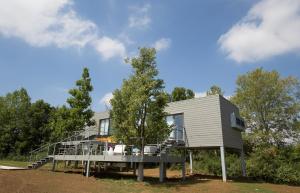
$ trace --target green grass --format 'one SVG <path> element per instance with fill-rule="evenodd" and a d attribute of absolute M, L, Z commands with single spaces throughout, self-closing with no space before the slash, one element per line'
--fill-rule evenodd
<path fill-rule="evenodd" d="M 274 193 L 274 192 L 270 190 L 263 186 L 263 184 L 257 183 L 244 183 L 234 182 L 233 185 L 237 187 L 241 192 L 246 193 L 251 193 L 255 192 L 260 193 Z"/>
<path fill-rule="evenodd" d="M 29 162 L 19 161 L 5 160 L 0 160 L 0 165 L 8 166 L 23 167 L 27 167 L 29 164 Z"/>

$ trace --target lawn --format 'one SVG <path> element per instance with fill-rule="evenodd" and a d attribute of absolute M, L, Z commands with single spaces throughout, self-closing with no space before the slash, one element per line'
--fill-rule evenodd
<path fill-rule="evenodd" d="M 144 182 L 137 182 L 135 176 L 133 176 L 132 172 L 103 172 L 95 176 L 87 178 L 82 175 L 82 170 L 75 171 L 69 168 L 64 168 L 62 163 L 56 172 L 49 171 L 50 165 L 37 170 L 21 170 L 12 171 L 0 170 L 0 193 L 15 193 L 19 192 L 28 193 L 38 193 L 42 192 L 53 193 L 59 192 L 62 193 L 66 192 L 79 193 L 115 192 L 125 193 L 132 192 L 141 193 L 139 192 L 147 193 L 158 192 L 162 193 L 181 192 L 186 192 L 190 193 L 197 192 L 213 193 L 217 192 L 232 193 L 275 193 L 279 192 L 296 193 L 300 192 L 300 187 L 284 185 L 278 185 L 266 183 L 262 183 L 245 180 L 230 180 L 226 183 L 221 182 L 221 178 L 215 177 L 196 175 L 188 175 L 186 180 L 182 182 L 180 175 L 180 171 L 168 170 L 167 174 L 168 178 L 166 182 L 162 183 L 158 183 L 158 168 L 149 169 L 145 169 L 145 178 Z M 25 166 L 28 164 L 23 162 L 5 161 L 0 161 L 0 165 L 21 166 Z"/>

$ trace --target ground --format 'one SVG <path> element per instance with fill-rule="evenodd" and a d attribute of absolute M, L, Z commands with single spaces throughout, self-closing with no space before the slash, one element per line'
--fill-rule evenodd
<path fill-rule="evenodd" d="M 13 170 L 15 171 L 0 170 L 0 193 L 89 193 L 112 192 L 128 193 L 131 192 L 141 192 L 145 193 L 158 192 L 162 193 L 166 192 L 186 192 L 190 193 L 197 192 L 214 193 L 218 192 L 231 193 L 245 193 L 256 192 L 270 193 L 274 192 L 287 193 L 300 193 L 300 187 L 284 185 L 278 185 L 254 182 L 247 180 L 230 180 L 226 183 L 223 183 L 219 177 L 213 177 L 197 175 L 188 175 L 186 180 L 182 182 L 180 175 L 180 171 L 167 171 L 168 179 L 165 183 L 158 183 L 158 168 L 149 169 L 145 169 L 145 182 L 137 182 L 136 179 L 131 172 L 125 172 L 103 173 L 100 175 L 87 178 L 83 176 L 81 170 L 74 171 L 74 170 L 59 168 L 58 172 L 50 172 L 48 166 L 38 170 Z M 0 166 L 4 163 L 0 161 Z M 6 165 L 12 165 L 11 163 Z"/>

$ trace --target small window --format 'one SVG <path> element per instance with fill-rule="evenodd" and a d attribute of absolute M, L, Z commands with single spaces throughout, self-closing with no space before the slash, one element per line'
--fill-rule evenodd
<path fill-rule="evenodd" d="M 100 135 L 109 135 L 110 121 L 110 119 L 101 119 L 100 122 Z"/>

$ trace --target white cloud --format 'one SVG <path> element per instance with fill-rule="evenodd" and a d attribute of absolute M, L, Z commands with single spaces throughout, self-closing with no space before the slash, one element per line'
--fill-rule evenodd
<path fill-rule="evenodd" d="M 198 98 L 207 96 L 206 92 L 195 92 L 195 98 Z M 223 97 L 227 99 L 227 100 L 231 100 L 229 99 L 233 96 L 229 95 L 224 95 Z"/>
<path fill-rule="evenodd" d="M 1 34 L 7 37 L 15 37 L 23 39 L 32 46 L 47 46 L 53 44 L 59 47 L 76 46 L 82 47 L 84 46 L 95 37 L 97 29 L 93 22 L 79 18 L 76 13 L 71 7 L 72 1 L 70 0 L 25 0 L 27 1 L 19 0 L 11 0 L 9 1 L 0 1 L 0 34 Z"/>
<path fill-rule="evenodd" d="M 100 104 L 104 105 L 103 104 L 107 106 L 110 106 L 110 101 L 113 97 L 113 95 L 110 91 L 109 93 L 107 93 L 101 98 L 100 103 Z"/>
<path fill-rule="evenodd" d="M 112 39 L 108 37 L 105 36 L 95 41 L 94 44 L 95 49 L 99 52 L 104 59 L 105 60 L 115 57 L 119 57 L 124 58 L 126 54 L 126 49 L 123 43 L 117 40 Z"/>
<path fill-rule="evenodd" d="M 130 7 L 130 9 L 132 13 L 129 17 L 128 20 L 130 29 L 131 28 L 138 28 L 143 29 L 149 27 L 150 23 L 151 23 L 151 19 L 149 15 L 149 11 L 151 7 L 151 5 L 149 4 L 145 4 L 144 6 L 140 7 L 136 6 L 134 7 Z"/>
<path fill-rule="evenodd" d="M 108 37 L 99 37 L 98 28 L 94 22 L 79 17 L 72 7 L 73 0 L 12 0 L 7 1 L 3 0 L 0 3 L 0 35 L 8 38 L 13 37 L 22 39 L 30 45 L 38 47 L 49 46 L 53 45 L 59 47 L 74 47 L 81 48 L 91 44 L 100 54 L 105 60 L 114 57 L 124 56 L 125 52 L 125 46 L 120 41 L 112 39 Z"/>
<path fill-rule="evenodd" d="M 246 16 L 236 24 L 226 33 L 221 36 L 218 41 L 222 50 L 228 55 L 228 57 L 240 63 L 247 62 L 252 62 L 291 52 L 298 52 L 300 48 L 300 0 L 262 0 L 251 8 Z"/>
<path fill-rule="evenodd" d="M 158 51 L 160 51 L 165 50 L 169 48 L 171 44 L 171 39 L 167 38 L 162 38 L 158 40 L 153 44 L 153 47 Z"/>
<path fill-rule="evenodd" d="M 195 92 L 195 98 L 205 97 L 206 96 L 206 92 Z"/>

